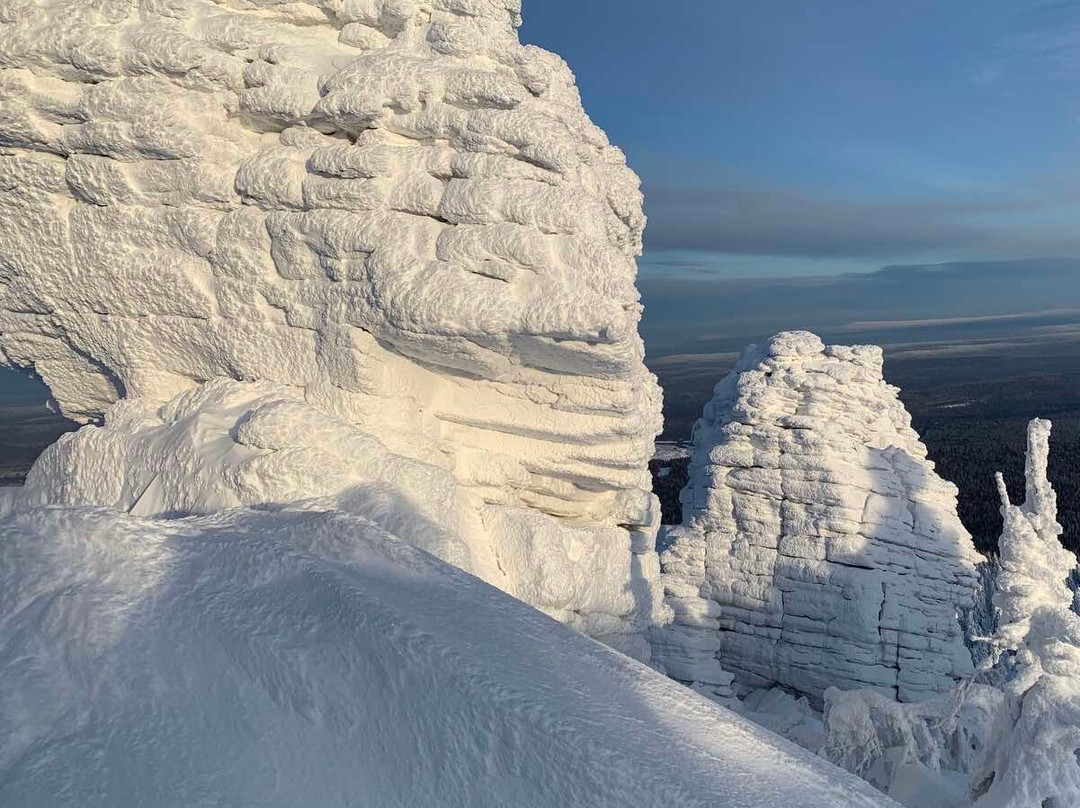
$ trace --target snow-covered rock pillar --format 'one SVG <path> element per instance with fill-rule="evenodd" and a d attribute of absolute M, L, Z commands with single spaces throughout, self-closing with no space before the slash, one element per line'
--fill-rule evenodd
<path fill-rule="evenodd" d="M 253 0 L 241 4 L 196 0 L 17 0 L 0 11 L 0 363 L 39 373 L 65 415 L 107 426 L 64 442 L 26 492 L 34 502 L 89 502 L 154 514 L 204 511 L 290 493 L 298 499 L 358 481 L 390 485 L 388 496 L 439 507 L 421 509 L 447 536 L 430 546 L 455 547 L 451 561 L 595 636 L 638 635 L 662 614 L 654 540 L 659 517 L 646 467 L 660 422 L 660 390 L 645 366 L 637 326 L 642 310 L 634 282 L 644 223 L 638 178 L 583 110 L 572 72 L 558 56 L 519 42 L 520 0 Z M 310 474 L 267 483 L 249 465 L 269 453 L 278 472 L 299 458 Z M 239 428 L 274 400 L 305 409 L 306 432 L 267 410 L 246 430 Z M 414 464 L 398 478 L 381 477 L 396 456 Z M 181 448 L 175 452 L 146 444 L 147 430 Z M 180 491 L 195 475 L 204 489 Z M 224 389 L 228 380 L 261 387 Z M 376 442 L 363 458 L 350 450 Z M 169 468 L 177 455 L 194 465 Z M 333 435 L 334 445 L 305 441 Z"/>
<path fill-rule="evenodd" d="M 956 487 L 937 476 L 894 388 L 884 382 L 880 348 L 825 346 L 813 333 L 789 332 L 747 350 L 732 373 L 719 383 L 694 430 L 690 480 L 682 495 L 684 523 L 670 532 L 671 545 L 662 556 L 665 587 L 676 623 L 652 633 L 655 654 L 672 676 L 716 689 L 725 685 L 724 668 L 749 686 L 779 684 L 819 699 L 828 686 L 850 689 L 872 687 L 909 702 L 943 691 L 973 669 L 958 616 L 973 604 L 978 556 L 956 513 Z"/>

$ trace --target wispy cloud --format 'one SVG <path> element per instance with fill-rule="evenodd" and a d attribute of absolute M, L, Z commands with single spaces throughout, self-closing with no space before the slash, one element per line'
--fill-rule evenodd
<path fill-rule="evenodd" d="M 832 158 L 838 167 L 846 170 L 855 169 L 890 183 L 924 192 L 959 194 L 977 194 L 984 195 L 1000 193 L 1000 188 L 984 178 L 971 175 L 949 161 L 944 161 L 913 147 L 896 143 L 869 141 L 848 140 L 832 144 Z"/>
<path fill-rule="evenodd" d="M 1019 3 L 1010 1 L 1006 5 L 1010 12 L 1003 16 L 1005 29 L 995 58 L 979 66 L 972 75 L 976 83 L 985 85 L 1002 84 L 1014 79 L 1033 78 L 1043 82 L 1048 76 L 1069 77 L 1080 73 L 1080 2 L 1076 0 L 1029 0 Z"/>
<path fill-rule="evenodd" d="M 911 199 L 830 197 L 805 191 L 751 187 L 718 187 L 710 188 L 648 188 L 647 211 L 651 220 L 646 238 L 649 250 L 698 250 L 740 255 L 891 259 L 938 253 L 944 258 L 952 252 L 977 250 L 986 256 L 996 252 L 1003 257 L 1036 254 L 1066 254 L 1080 251 L 1080 232 L 1063 221 L 1059 227 L 1033 227 L 1028 219 L 1033 212 L 1080 205 L 1080 194 L 1074 190 L 1050 189 L 1012 196 L 1000 194 L 959 194 Z"/>
<path fill-rule="evenodd" d="M 909 319 L 903 320 L 869 320 L 852 322 L 834 329 L 839 332 L 853 333 L 882 330 L 916 329 L 928 327 L 1023 322 L 1051 317 L 1080 314 L 1080 309 L 1072 308 L 1061 308 L 1019 313 L 979 316 L 962 316 L 943 318 Z M 1041 328 L 1058 329 L 1062 326 L 1050 326 Z M 1068 328 L 1075 329 L 1076 325 L 1069 325 Z"/>

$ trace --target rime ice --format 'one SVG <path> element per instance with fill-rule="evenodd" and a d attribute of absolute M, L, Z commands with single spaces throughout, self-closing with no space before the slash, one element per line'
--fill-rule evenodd
<path fill-rule="evenodd" d="M 643 364 L 635 274 L 644 223 L 638 179 L 583 110 L 572 74 L 560 57 L 518 42 L 519 5 L 515 0 L 323 0 L 226 4 L 200 0 L 18 2 L 0 11 L 0 362 L 40 373 L 64 413 L 80 421 L 106 421 L 105 434 L 82 434 L 48 462 L 63 465 L 71 492 L 31 485 L 34 500 L 150 508 L 171 477 L 191 490 L 162 495 L 176 513 L 196 513 L 223 502 L 287 495 L 277 475 L 288 456 L 320 474 L 297 481 L 296 497 L 355 481 L 355 466 L 386 464 L 411 469 L 398 494 L 408 500 L 425 487 L 445 500 L 448 559 L 587 632 L 644 656 L 643 627 L 663 617 L 653 541 L 659 516 L 646 467 L 660 423 L 660 391 Z M 260 399 L 228 416 L 196 408 L 226 393 L 198 388 L 221 378 L 264 385 L 257 392 L 228 391 L 229 400 Z M 200 478 L 181 480 L 148 435 L 175 440 L 185 457 L 200 457 Z M 86 481 L 106 465 L 123 495 Z M 272 419 L 278 432 L 263 445 L 257 434 Z M 249 415 L 261 425 L 229 433 Z M 338 447 L 303 441 L 340 436 Z M 287 412 L 308 420 L 287 427 Z M 227 478 L 243 462 L 244 479 Z"/>
<path fill-rule="evenodd" d="M 894 388 L 883 382 L 881 349 L 868 346 L 824 346 L 814 334 L 790 331 L 746 352 L 732 373 L 720 382 L 695 429 L 689 483 L 682 494 L 684 517 L 662 559 L 667 597 L 676 614 L 675 625 L 653 631 L 655 653 L 672 676 L 721 690 L 729 683 L 721 667 L 751 686 L 783 685 L 817 698 L 830 686 L 848 689 L 872 687 L 903 701 L 919 700 L 944 691 L 973 670 L 957 615 L 972 605 L 977 554 L 956 513 L 956 488 L 937 476 Z"/>

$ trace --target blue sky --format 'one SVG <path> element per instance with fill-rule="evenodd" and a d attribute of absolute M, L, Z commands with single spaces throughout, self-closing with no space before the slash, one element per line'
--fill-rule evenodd
<path fill-rule="evenodd" d="M 1080 255 L 1080 31 L 1080 3 L 1030 0 L 831 0 L 827 2 L 680 0 L 525 0 L 522 40 L 559 52 L 575 70 L 588 112 L 625 151 L 644 182 L 650 221 L 643 275 L 766 276 L 866 271 L 890 264 Z"/>

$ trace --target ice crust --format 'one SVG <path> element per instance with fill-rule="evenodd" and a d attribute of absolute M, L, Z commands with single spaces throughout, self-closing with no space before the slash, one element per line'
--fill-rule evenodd
<path fill-rule="evenodd" d="M 454 513 L 442 525 L 444 557 L 584 630 L 644 655 L 643 626 L 664 620 L 654 542 L 659 516 L 646 467 L 660 422 L 660 389 L 643 364 L 635 274 L 644 223 L 638 179 L 583 110 L 572 72 L 558 56 L 518 42 L 518 0 L 252 0 L 243 4 L 194 0 L 13 0 L 0 13 L 0 363 L 37 372 L 67 416 L 107 426 L 57 448 L 48 468 L 32 478 L 28 497 L 37 502 L 98 504 L 150 512 L 200 513 L 230 502 L 277 501 L 340 487 L 355 474 L 437 502 L 431 508 Z M 184 448 L 184 475 L 162 469 L 175 444 Z M 256 384 L 258 392 L 223 392 L 219 379 Z M 384 475 L 407 468 L 405 483 Z"/>
<path fill-rule="evenodd" d="M 747 350 L 732 373 L 719 383 L 694 430 L 690 480 L 682 495 L 684 523 L 669 532 L 662 562 L 667 599 L 676 614 L 673 626 L 652 631 L 654 652 L 670 675 L 724 693 L 730 691 L 731 673 L 745 685 L 759 687 L 779 684 L 819 700 L 830 685 L 846 690 L 871 687 L 902 701 L 918 701 L 944 691 L 974 670 L 958 617 L 973 604 L 978 556 L 956 513 L 956 487 L 937 476 L 895 390 L 882 379 L 882 350 L 869 346 L 827 346 L 809 332 L 786 332 Z"/>
<path fill-rule="evenodd" d="M 21 511 L 0 519 L 0 566 L 6 577 L 0 592 L 0 803 L 7 808 L 127 808 L 213 805 L 306 806 L 506 806 L 563 808 L 567 806 L 880 808 L 896 805 L 861 781 L 432 556 L 400 541 L 367 519 L 333 510 L 332 503 L 316 500 L 300 506 L 237 509 L 181 520 L 154 520 L 103 509 L 59 507 Z"/>

